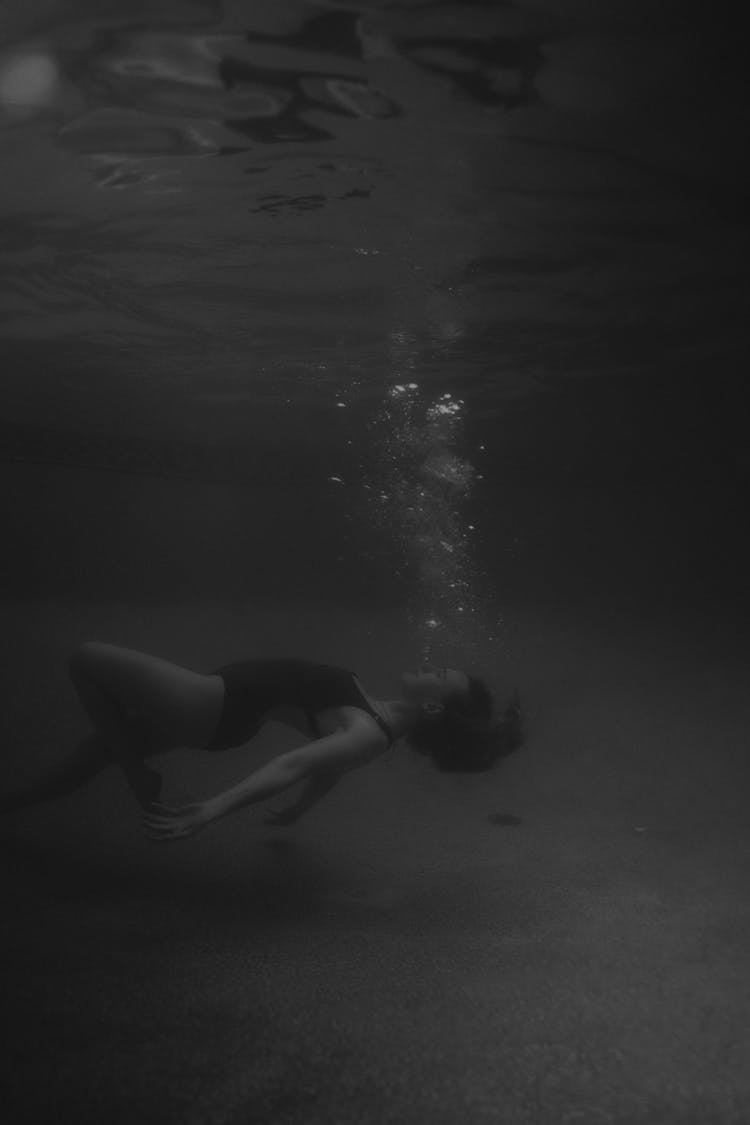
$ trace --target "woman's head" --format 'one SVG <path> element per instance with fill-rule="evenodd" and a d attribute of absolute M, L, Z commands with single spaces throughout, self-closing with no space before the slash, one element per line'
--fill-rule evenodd
<path fill-rule="evenodd" d="M 418 718 L 406 738 L 415 751 L 429 756 L 437 767 L 444 772 L 477 772 L 489 769 L 501 758 L 511 753 L 522 744 L 523 738 L 520 703 L 517 693 L 511 698 L 501 718 L 493 717 L 494 701 L 492 693 L 483 680 L 460 670 L 425 664 L 419 670 L 402 675 L 402 688 L 405 699 L 419 707 Z"/>

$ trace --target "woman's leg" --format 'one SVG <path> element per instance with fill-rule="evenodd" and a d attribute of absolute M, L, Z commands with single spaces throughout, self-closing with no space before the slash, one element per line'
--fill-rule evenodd
<path fill-rule="evenodd" d="M 145 758 L 150 749 L 149 742 L 142 731 L 138 731 L 119 706 L 104 693 L 93 679 L 77 672 L 73 676 L 74 685 L 81 702 L 95 726 L 109 760 L 120 766 L 127 782 L 139 803 L 144 805 L 157 799 L 161 786 L 160 775 L 145 764 Z"/>
<path fill-rule="evenodd" d="M 83 739 L 69 754 L 65 759 L 55 766 L 39 781 L 33 782 L 15 794 L 0 797 L 0 813 L 13 813 L 33 805 L 69 795 L 89 782 L 111 764 L 112 760 L 99 733 L 92 733 Z"/>
<path fill-rule="evenodd" d="M 47 800 L 67 795 L 84 785 L 114 761 L 120 766 L 138 801 L 145 805 L 160 798 L 161 776 L 144 762 L 148 756 L 182 746 L 205 746 L 211 741 L 222 711 L 224 687 L 220 677 L 197 674 L 159 658 L 111 645 L 89 642 L 76 649 L 70 661 L 70 673 L 78 696 L 97 729 L 40 779 L 15 794 L 0 798 L 0 813 L 10 813 Z"/>
<path fill-rule="evenodd" d="M 223 700 L 223 683 L 219 677 L 200 675 L 156 657 L 111 645 L 88 641 L 75 650 L 70 663 L 71 677 L 80 699 L 107 747 L 111 758 L 121 767 L 139 803 L 146 804 L 159 798 L 160 776 L 145 764 L 144 758 L 182 746 L 202 746 L 209 741 L 219 721 Z"/>

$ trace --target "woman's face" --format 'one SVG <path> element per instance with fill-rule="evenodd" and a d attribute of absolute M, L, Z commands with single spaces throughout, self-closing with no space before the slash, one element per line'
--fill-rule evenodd
<path fill-rule="evenodd" d="M 404 695 L 409 701 L 418 703 L 431 702 L 442 702 L 448 697 L 468 691 L 468 679 L 467 674 L 459 670 L 436 666 L 429 663 L 423 663 L 420 668 L 402 673 L 401 682 Z"/>

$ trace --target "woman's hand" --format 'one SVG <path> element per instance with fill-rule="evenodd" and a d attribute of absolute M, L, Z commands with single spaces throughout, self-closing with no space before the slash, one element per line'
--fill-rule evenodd
<path fill-rule="evenodd" d="M 155 841 L 168 842 L 188 837 L 198 832 L 214 819 L 208 802 L 201 802 L 175 808 L 155 803 L 150 804 L 143 813 L 143 821 L 147 835 Z"/>
<path fill-rule="evenodd" d="M 267 814 L 264 819 L 264 824 L 275 827 L 280 827 L 287 826 L 297 821 L 301 815 L 302 811 L 296 805 L 292 805 L 284 809 L 278 810 L 268 809 Z"/>

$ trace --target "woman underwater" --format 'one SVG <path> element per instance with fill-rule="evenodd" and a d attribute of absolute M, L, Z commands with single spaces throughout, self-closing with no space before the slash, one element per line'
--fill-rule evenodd
<path fill-rule="evenodd" d="M 122 647 L 89 641 L 76 648 L 70 662 L 71 679 L 95 729 L 60 765 L 35 784 L 0 801 L 0 812 L 11 812 L 73 792 L 114 762 L 120 766 L 142 810 L 146 831 L 153 840 L 170 841 L 190 836 L 230 812 L 265 800 L 303 781 L 302 795 L 286 810 L 269 815 L 267 824 L 290 824 L 332 789 L 346 772 L 364 766 L 402 739 L 444 771 L 473 772 L 487 769 L 522 744 L 520 703 L 515 693 L 501 718 L 493 718 L 493 696 L 484 681 L 463 671 L 426 664 L 401 676 L 401 698 L 381 702 L 366 692 L 353 673 L 340 668 L 296 659 L 255 659 L 225 666 L 209 674 L 196 673 L 162 659 Z M 162 777 L 146 763 L 150 757 L 181 747 L 219 751 L 246 743 L 271 719 L 295 728 L 308 739 L 306 744 L 275 757 L 236 785 L 206 800 L 173 809 L 159 804 Z"/>

